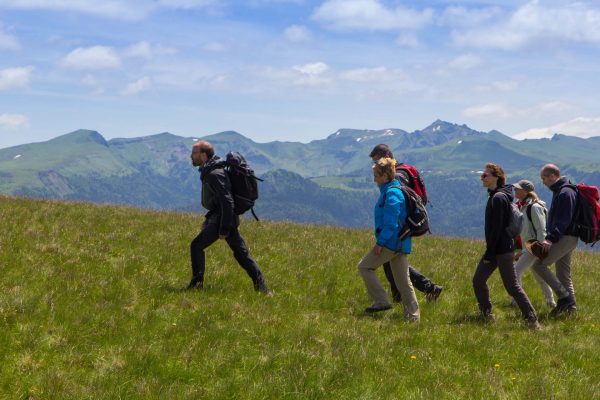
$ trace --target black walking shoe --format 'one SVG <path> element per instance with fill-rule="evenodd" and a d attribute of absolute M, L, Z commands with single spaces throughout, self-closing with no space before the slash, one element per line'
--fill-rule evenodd
<path fill-rule="evenodd" d="M 551 316 L 556 316 L 563 313 L 570 313 L 576 311 L 576 302 L 573 296 L 571 295 L 558 299 L 556 307 L 553 308 L 550 313 Z"/>
<path fill-rule="evenodd" d="M 400 294 L 399 292 L 397 293 L 393 293 L 392 296 L 393 302 L 400 304 L 402 303 L 402 299 Z"/>
<path fill-rule="evenodd" d="M 370 314 L 374 313 L 388 310 L 392 308 L 392 305 L 388 304 L 389 305 L 373 305 L 369 307 L 368 307 L 364 310 L 365 312 Z"/>
<path fill-rule="evenodd" d="M 258 292 L 261 292 L 266 295 L 270 295 L 272 293 L 271 292 L 268 288 L 264 280 L 265 279 L 260 279 L 255 282 L 254 283 L 254 290 Z"/>
<path fill-rule="evenodd" d="M 526 318 L 524 322 L 526 327 L 530 330 L 533 331 L 540 331 L 543 329 L 542 328 L 538 321 L 536 317 L 528 317 L 530 318 Z"/>
<path fill-rule="evenodd" d="M 188 290 L 195 289 L 202 290 L 203 288 L 203 279 L 202 279 L 198 277 L 192 277 L 192 278 L 187 287 L 185 288 Z"/>
<path fill-rule="evenodd" d="M 432 289 L 426 294 L 426 300 L 429 301 L 436 301 L 439 297 L 443 290 L 443 287 L 436 284 L 434 284 Z"/>
<path fill-rule="evenodd" d="M 483 323 L 494 323 L 496 319 L 491 309 L 482 309 L 481 308 L 480 313 L 477 317 L 477 320 Z"/>

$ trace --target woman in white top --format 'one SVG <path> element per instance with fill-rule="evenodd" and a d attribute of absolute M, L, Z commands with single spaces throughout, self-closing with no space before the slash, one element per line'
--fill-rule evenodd
<path fill-rule="evenodd" d="M 536 240 L 543 242 L 546 236 L 546 230 L 547 212 L 544 201 L 540 200 L 535 192 L 533 183 L 527 180 L 521 180 L 513 185 L 516 197 L 522 205 L 521 210 L 523 214 L 523 226 L 520 234 L 523 245 L 530 240 Z M 524 245 L 521 254 L 517 255 L 518 260 L 515 266 L 518 281 L 522 285 L 522 276 L 527 269 L 532 266 L 536 259 L 533 255 L 526 250 Z M 552 307 L 556 306 L 552 290 L 536 272 L 532 271 L 535 278 L 541 288 L 548 306 Z"/>

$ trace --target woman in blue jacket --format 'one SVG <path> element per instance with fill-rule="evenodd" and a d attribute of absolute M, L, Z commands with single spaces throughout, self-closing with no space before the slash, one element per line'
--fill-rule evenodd
<path fill-rule="evenodd" d="M 397 238 L 407 216 L 406 204 L 403 193 L 399 188 L 400 184 L 395 178 L 395 160 L 388 158 L 382 158 L 373 165 L 374 180 L 380 190 L 380 195 L 374 208 L 375 235 L 376 241 L 374 246 L 358 265 L 358 269 L 365 283 L 367 290 L 373 301 L 372 305 L 364 310 L 368 313 L 372 313 L 387 310 L 392 307 L 387 294 L 376 274 L 376 269 L 386 262 L 390 262 L 395 282 L 401 294 L 405 317 L 410 321 L 418 321 L 420 317 L 419 307 L 412 284 L 409 278 L 408 257 L 412 247 L 411 238 L 407 236 L 403 241 Z"/>

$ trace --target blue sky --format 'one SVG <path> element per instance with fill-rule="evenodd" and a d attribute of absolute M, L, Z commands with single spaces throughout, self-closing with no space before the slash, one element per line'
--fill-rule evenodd
<path fill-rule="evenodd" d="M 167 131 L 184 136 L 199 136 L 233 129 L 259 142 L 276 140 L 305 142 L 324 137 L 340 128 L 374 129 L 401 128 L 410 131 L 423 128 L 438 118 L 486 131 L 494 129 L 518 138 L 551 136 L 555 132 L 585 137 L 600 135 L 600 3 L 596 1 L 538 0 L 527 1 L 361 0 L 129 0 L 0 0 L 0 147 L 45 140 L 80 128 L 95 129 L 108 138 L 139 136 Z"/>

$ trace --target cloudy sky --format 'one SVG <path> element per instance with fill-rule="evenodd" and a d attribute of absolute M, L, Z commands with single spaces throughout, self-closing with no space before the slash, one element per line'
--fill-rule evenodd
<path fill-rule="evenodd" d="M 184 136 L 199 136 L 233 129 L 257 141 L 307 141 L 323 138 L 339 128 L 401 128 L 409 131 L 426 127 L 437 118 L 487 131 L 497 129 L 513 137 L 545 137 L 557 132 L 585 137 L 600 135 L 600 1 L 550 0 L 515 1 L 511 0 L 131 0 L 0 0 L 0 147 L 44 140 L 81 128 L 95 129 L 108 138 L 139 136 L 167 131 Z"/>

